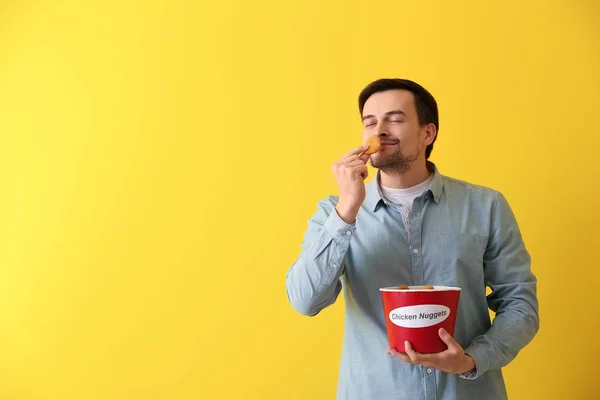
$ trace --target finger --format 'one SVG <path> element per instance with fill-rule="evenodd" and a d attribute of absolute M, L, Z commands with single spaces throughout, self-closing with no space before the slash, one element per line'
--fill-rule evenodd
<path fill-rule="evenodd" d="M 449 350 L 453 351 L 462 350 L 462 348 L 459 343 L 455 341 L 453 337 L 443 328 L 440 328 L 438 333 L 440 337 L 448 347 L 448 348 L 447 352 Z"/>
<path fill-rule="evenodd" d="M 406 353 L 410 358 L 412 362 L 417 363 L 419 359 L 419 354 L 413 350 L 411 343 L 409 341 L 405 341 L 405 351 Z"/>
<path fill-rule="evenodd" d="M 387 352 L 387 354 L 389 354 L 396 358 L 400 359 L 401 360 L 412 364 L 412 360 L 405 354 L 399 352 L 395 349 L 391 347 L 388 347 Z"/>
<path fill-rule="evenodd" d="M 358 172 L 364 181 L 368 175 L 368 169 L 365 164 L 362 163 L 362 161 L 358 161 L 362 164 L 360 164 L 353 167 L 352 168 L 352 169 Z"/>
<path fill-rule="evenodd" d="M 352 154 L 345 156 L 339 160 L 339 164 L 344 165 L 357 161 L 361 161 L 361 159 L 356 154 Z"/>
<path fill-rule="evenodd" d="M 361 176 L 364 181 L 368 176 L 368 169 L 366 168 L 361 172 Z"/>
<path fill-rule="evenodd" d="M 405 341 L 405 351 L 412 361 L 414 363 L 427 366 L 431 366 L 431 355 L 427 354 L 422 354 L 415 351 L 412 347 L 411 343 L 407 341 Z"/>
<path fill-rule="evenodd" d="M 344 165 L 344 169 L 348 170 L 351 174 L 351 175 L 356 176 L 355 174 L 360 175 L 364 180 L 368 175 L 368 168 L 362 161 L 358 160 L 350 164 Z"/>
<path fill-rule="evenodd" d="M 345 157 L 352 155 L 357 155 L 366 150 L 369 148 L 369 145 L 362 145 L 346 153 Z"/>
<path fill-rule="evenodd" d="M 349 168 L 364 167 L 366 166 L 364 162 L 362 160 L 358 159 L 355 160 L 344 165 Z"/>

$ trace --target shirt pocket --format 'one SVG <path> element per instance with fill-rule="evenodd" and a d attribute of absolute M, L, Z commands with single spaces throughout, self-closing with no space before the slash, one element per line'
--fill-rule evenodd
<path fill-rule="evenodd" d="M 440 280 L 446 285 L 450 286 L 465 287 L 480 283 L 483 278 L 483 257 L 487 246 L 488 236 L 475 234 L 438 232 L 437 237 L 437 242 L 439 253 L 439 265 L 434 266 L 438 269 Z"/>

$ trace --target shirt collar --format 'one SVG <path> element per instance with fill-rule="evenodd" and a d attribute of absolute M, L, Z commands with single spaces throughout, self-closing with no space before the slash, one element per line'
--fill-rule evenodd
<path fill-rule="evenodd" d="M 382 194 L 380 184 L 380 171 L 378 170 L 374 179 L 367 184 L 366 195 L 364 203 L 367 208 L 372 211 L 376 211 L 380 206 L 382 204 L 387 204 Z M 434 163 L 427 161 L 427 169 L 434 174 L 433 175 L 430 185 L 429 190 L 431 193 L 435 202 L 439 203 L 443 189 L 443 180 L 442 176 Z"/>
<path fill-rule="evenodd" d="M 427 161 L 427 167 L 429 171 L 433 172 L 433 175 L 429 190 L 432 193 L 434 201 L 437 203 L 439 203 L 443 190 L 444 186 L 443 177 L 440 173 L 437 167 L 433 162 Z"/>

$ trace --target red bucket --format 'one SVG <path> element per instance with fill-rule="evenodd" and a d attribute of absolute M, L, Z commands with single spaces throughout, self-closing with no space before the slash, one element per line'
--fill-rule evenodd
<path fill-rule="evenodd" d="M 409 286 L 407 290 L 396 287 L 381 288 L 389 345 L 400 353 L 405 353 L 404 341 L 409 341 L 416 352 L 423 353 L 438 353 L 446 350 L 447 346 L 439 336 L 439 329 L 443 328 L 453 337 L 460 293 L 461 289 L 457 287 L 435 286 L 431 289 L 423 289 L 419 286 Z"/>

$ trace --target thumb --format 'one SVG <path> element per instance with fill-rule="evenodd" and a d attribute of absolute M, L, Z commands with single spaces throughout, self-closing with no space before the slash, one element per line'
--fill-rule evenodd
<path fill-rule="evenodd" d="M 369 161 L 370 157 L 370 155 L 368 154 L 363 153 L 359 155 L 359 159 L 361 159 L 364 163 L 365 161 L 365 164 Z"/>
<path fill-rule="evenodd" d="M 442 340 L 447 345 L 449 349 L 452 348 L 460 347 L 460 346 L 454 339 L 444 328 L 440 328 L 439 331 L 439 335 Z"/>

